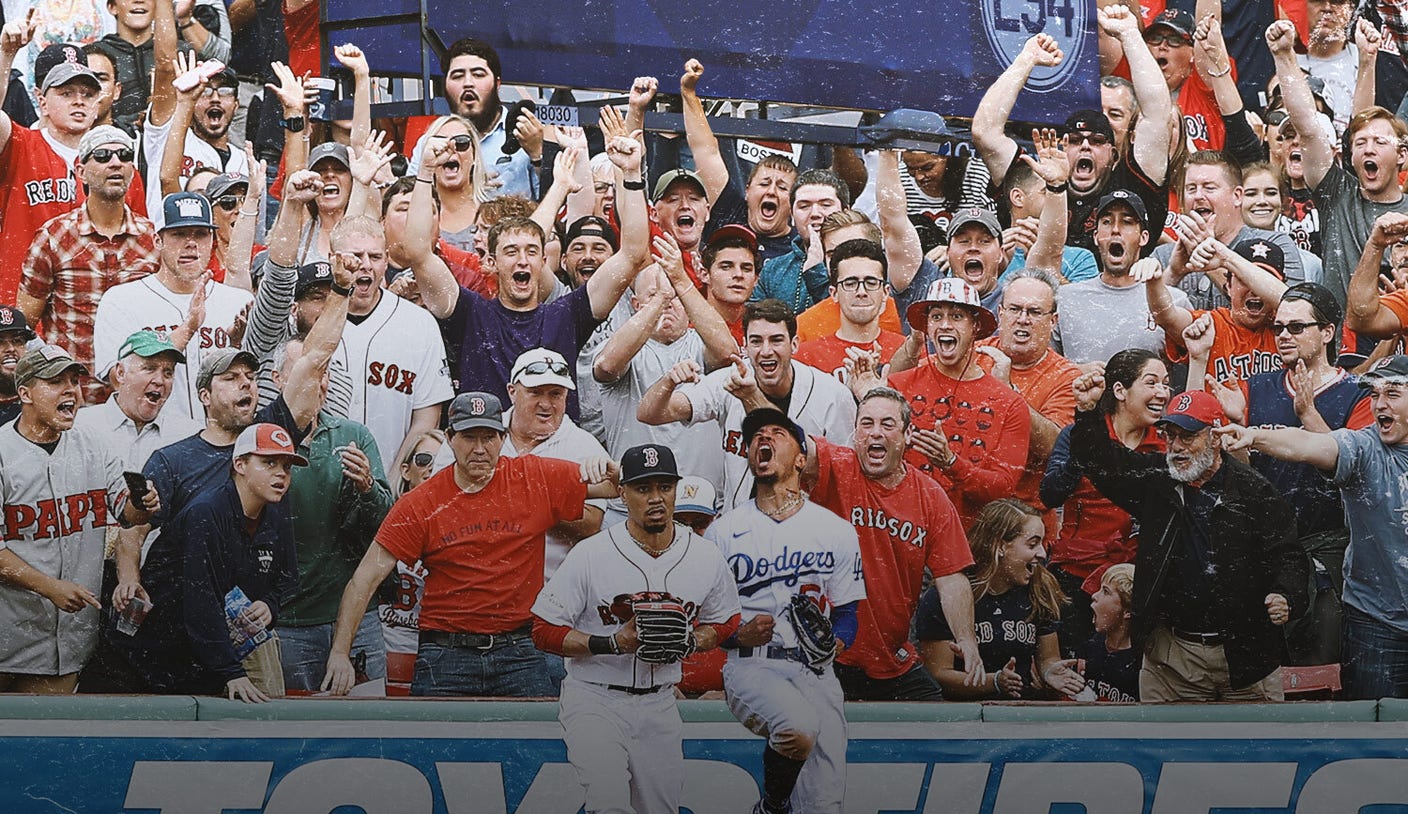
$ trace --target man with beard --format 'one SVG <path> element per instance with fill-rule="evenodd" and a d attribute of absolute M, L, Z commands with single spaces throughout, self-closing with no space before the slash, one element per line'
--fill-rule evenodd
<path fill-rule="evenodd" d="M 1141 702 L 1246 700 L 1279 701 L 1284 699 L 1280 667 L 1284 644 L 1280 626 L 1307 609 L 1308 561 L 1296 540 L 1294 511 L 1262 475 L 1227 453 L 1213 430 L 1226 424 L 1221 406 L 1210 393 L 1190 391 L 1174 396 L 1158 425 L 1167 443 L 1166 454 L 1132 452 L 1111 437 L 1096 407 L 1104 389 L 1104 375 L 1090 372 L 1074 382 L 1078 413 L 1071 437 L 1073 453 L 1096 489 L 1135 518 L 1141 529 L 1132 612 L 1134 646 L 1145 648 L 1140 680 Z"/>
<path fill-rule="evenodd" d="M 562 256 L 562 267 L 571 288 L 580 288 L 618 249 L 618 239 L 610 224 L 603 219 L 595 216 L 585 216 L 575 221 L 568 229 Z"/>
<path fill-rule="evenodd" d="M 1344 305 L 1352 271 L 1359 260 L 1358 248 L 1367 243 L 1376 218 L 1388 212 L 1408 212 L 1408 204 L 1398 182 L 1399 173 L 1408 161 L 1408 126 L 1390 111 L 1372 106 L 1356 114 L 1346 127 L 1352 173 L 1334 161 L 1332 142 L 1315 121 L 1316 111 L 1305 76 L 1296 63 L 1294 54 L 1295 28 L 1289 21 L 1279 20 L 1267 27 L 1266 40 L 1274 56 L 1288 115 L 1301 141 L 1306 182 L 1314 191 L 1315 206 L 1321 217 L 1324 252 L 1323 283 Z"/>
<path fill-rule="evenodd" d="M 784 302 L 773 299 L 748 304 L 743 317 L 747 363 L 735 355 L 733 365 L 704 376 L 702 367 L 693 360 L 681 361 L 671 368 L 643 394 L 637 408 L 636 418 L 645 424 L 658 425 L 680 422 L 691 426 L 706 422 L 716 422 L 723 455 L 722 503 L 725 511 L 748 501 L 753 483 L 743 442 L 743 419 L 749 410 L 767 406 L 784 411 L 811 435 L 819 435 L 839 442 L 852 436 L 856 403 L 851 394 L 836 378 L 793 360 L 797 347 L 795 318 Z"/>
<path fill-rule="evenodd" d="M 1189 157 L 1180 194 L 1180 205 L 1183 215 L 1179 241 L 1157 247 L 1153 255 L 1167 270 L 1169 283 L 1178 286 L 1187 294 L 1196 308 L 1210 310 L 1230 305 L 1231 283 L 1225 269 L 1219 270 L 1215 263 L 1211 270 L 1204 268 L 1210 260 L 1206 249 L 1194 260 L 1194 255 L 1210 237 L 1226 247 L 1236 246 L 1248 241 L 1261 241 L 1275 247 L 1284 259 L 1282 277 L 1291 285 L 1305 280 L 1305 269 L 1294 241 L 1286 234 L 1247 226 L 1240 211 L 1243 194 L 1241 167 L 1222 152 L 1200 150 Z"/>
<path fill-rule="evenodd" d="M 1133 279 L 1145 284 L 1148 309 L 1167 338 L 1166 357 L 1175 362 L 1185 362 L 1188 355 L 1182 332 L 1194 321 L 1206 313 L 1211 316 L 1216 332 L 1215 344 L 1207 361 L 1207 374 L 1218 382 L 1241 380 L 1280 368 L 1281 362 L 1272 325 L 1275 314 L 1270 304 L 1279 302 L 1288 287 L 1284 281 L 1285 258 L 1280 247 L 1260 238 L 1238 242 L 1233 250 L 1214 237 L 1202 242 L 1195 251 L 1193 262 L 1206 268 L 1215 268 L 1228 275 L 1229 306 L 1205 310 L 1194 310 L 1174 305 L 1162 271 L 1152 264 L 1139 261 L 1132 271 Z"/>
<path fill-rule="evenodd" d="M 1149 224 L 1143 199 L 1129 190 L 1116 190 L 1103 197 L 1096 209 L 1096 254 L 1102 269 L 1099 277 L 1066 286 L 1063 290 L 1059 324 L 1053 336 L 1055 345 L 1069 360 L 1078 365 L 1105 361 L 1122 349 L 1138 347 L 1162 354 L 1165 340 L 1163 330 L 1154 321 L 1148 309 L 1145 293 L 1130 272 L 1136 262 L 1159 263 L 1151 258 L 1139 259 L 1140 249 L 1149 242 Z M 1172 304 L 1185 308 L 1191 308 L 1187 295 L 1179 289 L 1170 289 Z"/>
<path fill-rule="evenodd" d="M 178 40 L 174 11 L 166 8 L 166 3 L 155 3 L 153 44 L 155 61 L 150 102 L 142 128 L 142 146 L 147 168 L 145 180 L 149 216 L 159 229 L 163 226 L 162 197 L 160 170 L 175 116 L 178 95 L 174 86 Z M 172 148 L 183 150 L 186 159 L 181 162 L 180 181 L 182 188 L 197 168 L 208 167 L 219 173 L 233 173 L 248 177 L 249 171 L 244 151 L 231 148 L 229 141 L 229 130 L 237 105 L 238 79 L 232 69 L 227 68 L 210 78 L 197 100 L 184 143 Z"/>
<path fill-rule="evenodd" d="M 943 700 L 941 691 L 920 661 L 918 649 L 910 639 L 910 625 L 928 572 L 934 580 L 947 620 L 969 671 L 968 682 L 979 687 L 986 680 L 973 625 L 973 596 L 963 569 L 974 564 L 959 516 L 939 485 L 903 459 L 912 434 L 931 434 L 935 431 L 913 429 L 909 404 L 901 393 L 889 388 L 874 388 L 860 399 L 852 445 L 848 448 L 814 437 L 809 440 L 804 478 L 813 501 L 849 521 L 857 530 L 869 597 L 859 603 L 857 638 L 838 658 L 836 672 L 848 700 L 896 701 Z"/>
<path fill-rule="evenodd" d="M 500 183 L 492 191 L 494 195 L 520 195 L 536 201 L 539 197 L 539 174 L 543 145 L 543 127 L 530 110 L 524 110 L 514 132 L 523 149 L 507 154 L 503 149 L 507 134 L 504 108 L 499 98 L 501 71 L 500 58 L 493 46 L 479 38 L 467 37 L 454 42 L 444 54 L 441 67 L 444 72 L 444 97 L 451 113 L 469 119 L 480 136 L 480 148 L 485 170 Z M 417 141 L 410 161 L 409 172 L 416 173 L 421 164 L 428 143 L 423 136 Z"/>
<path fill-rule="evenodd" d="M 1140 33 L 1136 13 L 1123 5 L 1105 5 L 1098 10 L 1100 29 L 1120 40 L 1130 65 L 1131 77 L 1141 114 L 1133 130 L 1133 147 L 1122 157 L 1117 153 L 1113 128 L 1101 111 L 1077 111 L 1067 118 L 1064 130 L 1070 139 L 1065 149 L 1071 165 L 1068 183 L 1056 191 L 1070 190 L 1067 199 L 1069 212 L 1067 244 L 1097 251 L 1098 202 L 1111 190 L 1125 189 L 1141 198 L 1148 215 L 1145 222 L 1161 228 L 1168 204 L 1166 189 L 1172 104 L 1164 78 Z M 1004 133 L 1015 99 L 1036 67 L 1056 67 L 1065 58 L 1052 36 L 1040 34 L 1028 40 L 1022 51 L 985 94 L 973 119 L 973 141 L 997 185 L 1001 185 L 1019 152 L 1017 143 Z M 1143 253 L 1153 250 L 1149 243 Z"/>
<path fill-rule="evenodd" d="M 827 216 L 850 206 L 850 193 L 846 184 L 835 172 L 825 169 L 811 169 L 798 176 L 790 198 L 793 229 L 796 233 L 791 252 L 764 262 L 755 299 L 775 298 L 787 303 L 795 315 L 799 314 L 826 296 L 827 278 L 822 246 L 819 234 L 821 225 Z"/>
<path fill-rule="evenodd" d="M 0 306 L 0 425 L 9 423 L 20 414 L 21 405 L 14 378 L 18 359 L 24 355 L 27 343 L 36 338 L 35 332 L 29 328 L 24 313 L 19 309 L 9 306 Z"/>
<path fill-rule="evenodd" d="M 135 134 L 149 100 L 153 71 L 156 65 L 155 38 L 162 15 L 151 0 L 108 0 L 106 5 L 116 29 L 85 49 L 101 53 L 112 68 L 110 75 L 116 82 L 117 93 L 107 104 L 112 108 L 116 126 Z M 223 5 L 202 0 L 183 4 L 186 16 L 179 20 L 173 15 L 170 19 L 176 35 L 194 46 L 201 58 L 228 60 L 231 43 L 230 25 Z M 97 73 L 99 65 L 90 65 Z"/>
<path fill-rule="evenodd" d="M 90 69 L 98 80 L 101 89 L 94 115 L 94 126 L 105 125 L 114 125 L 130 136 L 134 135 L 136 128 L 129 124 L 126 128 L 114 118 L 113 108 L 116 100 L 122 95 L 123 87 L 117 76 L 114 60 L 97 42 L 89 44 L 83 48 Z"/>
<path fill-rule="evenodd" d="M 101 298 L 110 288 L 157 273 L 160 264 L 156 243 L 157 232 L 150 220 L 133 212 L 124 200 L 136 172 L 135 143 L 119 128 L 106 125 L 89 130 L 79 144 L 79 171 L 88 197 L 81 206 L 44 224 L 32 241 L 26 261 L 27 270 L 17 301 L 31 323 L 44 325 L 46 342 L 65 348 L 76 361 L 88 368 L 96 367 L 94 348 L 94 323 Z M 109 391 L 102 380 L 85 381 L 85 400 L 90 404 L 102 403 Z"/>

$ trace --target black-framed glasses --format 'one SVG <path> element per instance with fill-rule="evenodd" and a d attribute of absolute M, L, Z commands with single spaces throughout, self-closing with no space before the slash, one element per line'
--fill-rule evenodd
<path fill-rule="evenodd" d="M 207 98 L 217 96 L 224 98 L 234 98 L 237 92 L 237 88 L 226 86 L 206 86 L 201 93 L 201 98 Z"/>
<path fill-rule="evenodd" d="M 1317 322 L 1291 322 L 1287 323 L 1273 322 L 1271 329 L 1274 335 L 1278 336 L 1282 333 L 1287 331 L 1293 336 L 1299 336 L 1309 328 L 1320 328 L 1329 323 Z"/>
<path fill-rule="evenodd" d="M 884 285 L 885 281 L 877 277 L 853 277 L 838 281 L 837 287 L 849 292 L 856 292 L 862 287 L 868 291 L 878 291 Z"/>
<path fill-rule="evenodd" d="M 232 194 L 220 196 L 211 203 L 226 212 L 231 212 L 243 204 L 245 199 L 245 195 Z"/>
<path fill-rule="evenodd" d="M 99 163 L 106 163 L 116 156 L 121 163 L 128 163 L 134 160 L 134 150 L 124 147 L 119 148 L 97 148 L 91 151 L 88 156 L 88 160 L 95 160 Z"/>
<path fill-rule="evenodd" d="M 1108 136 L 1102 133 L 1088 132 L 1074 132 L 1069 135 L 1069 145 L 1073 147 L 1088 142 L 1091 146 L 1098 147 L 1110 144 L 1111 140 Z"/>
<path fill-rule="evenodd" d="M 1191 39 L 1181 34 L 1173 33 L 1165 34 L 1146 34 L 1144 38 L 1145 44 L 1152 48 L 1161 45 L 1166 45 L 1170 47 L 1191 46 L 1192 42 Z"/>
<path fill-rule="evenodd" d="M 434 459 L 434 454 L 427 452 L 420 452 L 414 454 L 411 459 L 412 463 L 418 467 L 427 467 L 431 465 Z"/>
<path fill-rule="evenodd" d="M 543 375 L 549 373 L 568 377 L 569 369 L 565 363 L 554 360 L 540 360 L 531 363 L 520 369 L 514 379 L 516 379 L 524 375 Z"/>
<path fill-rule="evenodd" d="M 470 150 L 474 145 L 474 141 L 472 137 L 466 134 L 462 134 L 448 137 L 447 142 L 458 152 L 465 152 Z"/>
<path fill-rule="evenodd" d="M 1024 315 L 1034 320 L 1055 312 L 1053 311 L 1032 307 L 1010 306 L 1002 306 L 1001 310 L 1014 318 L 1019 318 Z"/>

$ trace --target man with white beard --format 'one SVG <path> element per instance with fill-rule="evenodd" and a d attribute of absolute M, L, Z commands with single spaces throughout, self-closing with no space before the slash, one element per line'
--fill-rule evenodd
<path fill-rule="evenodd" d="M 1308 559 L 1297 541 L 1293 511 L 1263 475 L 1225 452 L 1214 429 L 1227 423 L 1215 397 L 1198 390 L 1175 395 L 1157 426 L 1168 444 L 1165 454 L 1132 452 L 1111 438 L 1096 406 L 1104 389 L 1103 375 L 1091 372 L 1073 382 L 1078 411 L 1070 442 L 1078 461 L 1097 490 L 1136 519 L 1141 530 L 1135 570 L 1144 577 L 1136 581 L 1131 609 L 1134 646 L 1145 648 L 1140 676 L 1140 701 L 1285 700 L 1280 671 L 1284 637 L 1278 627 L 1307 610 Z"/>

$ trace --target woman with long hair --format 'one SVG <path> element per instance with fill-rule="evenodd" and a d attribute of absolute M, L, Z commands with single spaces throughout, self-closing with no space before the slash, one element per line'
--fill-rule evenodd
<path fill-rule="evenodd" d="M 925 666 L 941 686 L 946 699 L 1041 699 L 1044 687 L 1074 695 L 1085 683 L 1068 668 L 1063 671 L 1056 631 L 1066 598 L 1055 578 L 1043 566 L 1045 529 L 1040 511 L 1014 498 L 1001 498 L 985 505 L 967 533 L 975 564 L 970 580 L 974 598 L 974 623 L 987 679 L 980 686 L 968 686 L 964 667 L 955 663 L 956 640 L 943 613 L 936 587 L 930 586 L 921 598 L 916 615 L 916 632 Z"/>
<path fill-rule="evenodd" d="M 447 141 L 455 148 L 448 158 L 435 168 L 435 186 L 440 204 L 440 237 L 451 245 L 466 251 L 474 250 L 476 218 L 480 204 L 490 199 L 489 185 L 482 157 L 479 133 L 468 119 L 453 115 L 438 117 L 427 130 L 424 142 L 428 148 L 438 148 Z M 432 150 L 426 149 L 425 155 L 430 155 Z"/>
<path fill-rule="evenodd" d="M 432 474 L 432 465 L 436 454 L 447 441 L 446 435 L 441 429 L 431 429 L 422 433 L 415 443 L 409 446 L 405 455 L 397 464 L 398 477 L 393 485 L 393 497 L 398 498 L 418 486 Z"/>
<path fill-rule="evenodd" d="M 1091 596 L 1100 586 L 1084 584 L 1105 565 L 1134 561 L 1137 539 L 1132 518 L 1095 489 L 1074 459 L 1070 448 L 1071 427 L 1064 428 L 1058 436 L 1039 491 L 1044 504 L 1053 508 L 1064 504 L 1062 525 L 1052 549 L 1049 567 L 1072 602 L 1062 621 L 1060 637 L 1063 651 L 1069 655 L 1094 634 Z M 1104 374 L 1108 385 L 1099 404 L 1110 436 L 1134 451 L 1163 453 L 1165 445 L 1153 426 L 1161 417 L 1171 395 L 1167 366 L 1159 356 L 1145 349 L 1128 349 L 1115 354 L 1106 365 Z"/>

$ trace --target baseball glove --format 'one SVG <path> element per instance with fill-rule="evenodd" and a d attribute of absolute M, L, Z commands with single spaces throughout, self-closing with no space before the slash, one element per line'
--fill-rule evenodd
<path fill-rule="evenodd" d="M 684 606 L 679 601 L 637 601 L 632 604 L 639 645 L 635 655 L 641 661 L 654 664 L 669 664 L 679 661 L 694 652 L 693 630 Z"/>
<path fill-rule="evenodd" d="M 819 673 L 832 664 L 836 654 L 836 640 L 831 621 L 816 603 L 799 594 L 793 596 L 785 610 L 785 614 L 793 629 L 807 666 Z"/>

